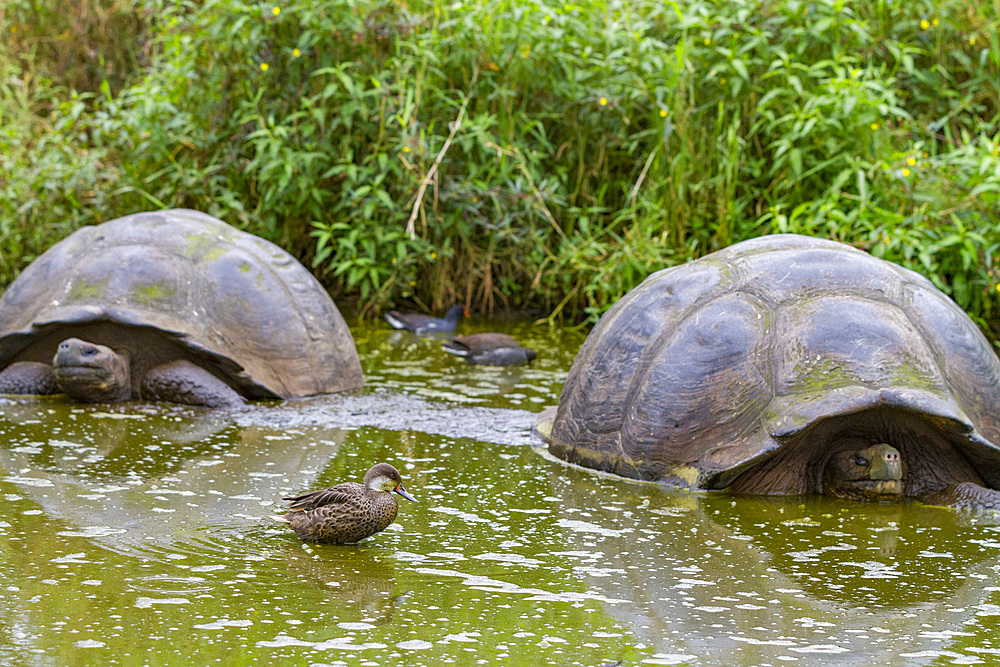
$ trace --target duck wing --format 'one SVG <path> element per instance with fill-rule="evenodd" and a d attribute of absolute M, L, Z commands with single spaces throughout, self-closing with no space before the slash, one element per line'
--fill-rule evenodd
<path fill-rule="evenodd" d="M 441 344 L 447 351 L 461 355 L 503 348 L 519 348 L 518 343 L 515 338 L 507 334 L 495 332 L 487 332 L 455 337 L 453 340 Z"/>
<path fill-rule="evenodd" d="M 442 343 L 442 348 L 447 352 L 465 357 L 469 355 L 472 351 L 469 346 L 457 338 L 456 340 L 448 341 Z"/>
<path fill-rule="evenodd" d="M 293 497 L 287 497 L 283 499 L 290 501 L 288 509 L 293 510 L 307 511 L 326 506 L 341 505 L 348 503 L 364 493 L 364 486 L 355 482 L 345 482 L 345 483 Z"/>

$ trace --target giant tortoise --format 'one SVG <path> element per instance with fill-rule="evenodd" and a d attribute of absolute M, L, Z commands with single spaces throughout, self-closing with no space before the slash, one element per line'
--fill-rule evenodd
<path fill-rule="evenodd" d="M 535 426 L 553 454 L 573 463 L 634 478 L 699 489 L 722 489 L 751 494 L 822 494 L 866 500 L 917 499 L 933 504 L 1000 509 L 1000 393 L 1000 362 L 980 330 L 957 305 L 920 275 L 841 243 L 796 235 L 774 235 L 742 242 L 693 262 L 654 273 L 612 307 L 592 330 L 571 367 L 557 406 L 542 413 Z"/>
<path fill-rule="evenodd" d="M 356 388 L 363 384 L 360 363 L 350 331 L 328 293 L 298 261 L 274 244 L 234 228 L 212 216 L 192 210 L 171 210 L 136 214 L 78 230 L 49 249 L 25 269 L 0 298 L 0 393 L 39 394 L 62 392 L 82 402 L 113 402 L 137 398 L 212 406 L 241 405 L 246 399 L 299 397 Z"/>

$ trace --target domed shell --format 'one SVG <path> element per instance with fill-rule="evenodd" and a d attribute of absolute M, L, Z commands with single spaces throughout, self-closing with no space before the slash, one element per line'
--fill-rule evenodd
<path fill-rule="evenodd" d="M 179 209 L 135 214 L 78 230 L 49 249 L 24 270 L 0 299 L 0 369 L 19 359 L 51 362 L 55 343 L 81 329 L 101 332 L 105 340 L 91 341 L 114 346 L 123 325 L 162 337 L 176 343 L 201 364 L 224 376 L 245 396 L 290 398 L 357 388 L 363 383 L 360 364 L 351 333 L 331 298 L 314 277 L 291 255 L 268 241 L 236 229 L 205 213 Z M 137 354 L 154 353 L 149 347 Z"/>
<path fill-rule="evenodd" d="M 1000 363 L 982 333 L 958 306 L 919 274 L 841 243 L 796 235 L 772 235 L 742 242 L 693 262 L 656 272 L 610 308 L 587 338 L 571 368 L 556 411 L 542 416 L 538 427 L 553 453 L 569 461 L 631 477 L 701 488 L 721 488 L 743 470 L 823 418 L 883 407 L 924 414 L 953 435 L 970 461 L 991 461 L 982 475 L 994 487 L 1000 480 L 996 443 L 1000 441 Z"/>

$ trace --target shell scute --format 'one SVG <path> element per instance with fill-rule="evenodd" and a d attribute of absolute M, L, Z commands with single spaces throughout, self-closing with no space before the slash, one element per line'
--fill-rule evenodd
<path fill-rule="evenodd" d="M 938 392 L 948 391 L 938 364 L 938 357 L 901 309 L 888 303 L 856 296 L 828 295 L 787 305 L 778 313 L 779 327 L 785 342 L 774 347 L 772 352 L 778 380 L 775 388 L 777 396 L 798 395 L 803 397 L 810 392 L 823 392 L 846 386 L 882 387 L 905 381 L 910 385 Z"/>
<path fill-rule="evenodd" d="M 771 391 L 768 370 L 755 362 L 767 345 L 766 330 L 769 312 L 766 306 L 748 295 L 736 293 L 722 296 L 701 307 L 696 314 L 682 319 L 669 335 L 647 346 L 626 401 L 628 408 L 621 426 L 624 451 L 635 459 L 665 458 L 675 462 L 717 468 L 732 464 L 728 443 L 755 427 L 757 416 L 769 399 Z M 706 391 L 706 386 L 729 387 L 730 391 Z"/>
<path fill-rule="evenodd" d="M 609 438 L 616 438 L 622 422 L 632 379 L 643 362 L 636 349 L 645 349 L 651 338 L 661 336 L 664 330 L 681 317 L 682 305 L 696 301 L 722 284 L 723 276 L 719 266 L 705 265 L 697 267 L 675 267 L 652 275 L 632 292 L 627 302 L 623 300 L 609 310 L 581 348 L 577 358 L 585 362 L 572 366 L 560 400 L 567 414 L 578 414 L 579 418 L 561 420 L 556 437 L 565 442 L 585 441 L 588 448 L 597 445 L 609 447 Z M 568 393 L 565 387 L 574 387 Z"/>

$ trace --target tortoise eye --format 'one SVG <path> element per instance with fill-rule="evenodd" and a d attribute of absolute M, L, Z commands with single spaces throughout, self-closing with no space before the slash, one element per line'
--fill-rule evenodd
<path fill-rule="evenodd" d="M 856 456 L 854 460 L 855 463 L 860 466 L 865 466 L 869 463 L 867 459 L 861 456 Z"/>

